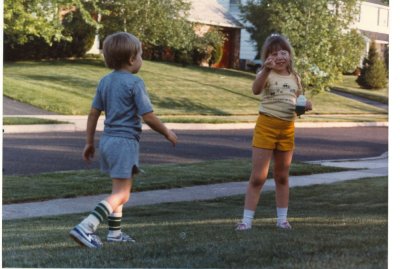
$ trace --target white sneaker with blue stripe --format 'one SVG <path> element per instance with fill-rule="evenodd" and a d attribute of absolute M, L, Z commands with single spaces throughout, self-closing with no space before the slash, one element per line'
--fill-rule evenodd
<path fill-rule="evenodd" d="M 98 236 L 92 233 L 87 233 L 78 225 L 71 230 L 69 234 L 74 241 L 83 246 L 85 246 L 91 248 L 101 248 L 103 244 Z"/>
<path fill-rule="evenodd" d="M 128 235 L 122 232 L 121 233 L 118 237 L 117 235 L 117 237 L 107 236 L 107 241 L 110 242 L 124 242 L 135 243 L 136 241 Z"/>

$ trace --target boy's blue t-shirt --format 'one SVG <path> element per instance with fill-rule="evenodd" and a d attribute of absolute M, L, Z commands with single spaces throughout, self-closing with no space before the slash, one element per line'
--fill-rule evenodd
<path fill-rule="evenodd" d="M 136 139 L 139 141 L 142 130 L 141 116 L 145 114 L 153 111 L 151 102 L 148 96 L 144 83 L 142 79 L 126 71 L 113 71 L 101 79 L 97 88 L 92 107 L 101 111 L 105 111 L 106 118 L 104 122 L 104 135 L 123 137 Z"/>

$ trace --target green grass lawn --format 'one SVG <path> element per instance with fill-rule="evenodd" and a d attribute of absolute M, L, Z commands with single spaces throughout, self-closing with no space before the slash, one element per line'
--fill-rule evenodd
<path fill-rule="evenodd" d="M 79 214 L 21 220 L 3 221 L 2 230 L 2 253 L 3 267 L 60 268 L 265 268 L 350 269 L 354 268 L 373 269 L 387 268 L 388 264 L 388 193 L 387 176 L 326 185 L 292 188 L 289 212 L 289 219 L 294 229 L 290 231 L 282 231 L 275 228 L 275 212 L 274 195 L 271 191 L 262 194 L 252 231 L 240 232 L 234 231 L 234 224 L 241 218 L 244 197 L 241 195 L 217 200 L 175 203 L 127 208 L 124 214 L 123 229 L 138 241 L 132 245 L 126 244 L 121 245 L 105 243 L 103 249 L 95 250 L 81 248 L 68 237 L 69 230 L 80 221 L 85 214 Z M 103 239 L 106 234 L 106 225 L 101 225 L 98 232 Z"/>
<path fill-rule="evenodd" d="M 343 81 L 334 85 L 333 88 L 337 90 L 341 91 L 355 95 L 386 104 L 388 104 L 388 88 L 380 89 L 377 90 L 363 89 L 358 85 L 356 81 L 357 77 L 355 76 L 348 75 L 343 77 Z"/>
<path fill-rule="evenodd" d="M 234 121 L 241 117 L 257 115 L 260 97 L 251 94 L 251 86 L 255 76 L 250 73 L 234 70 L 223 70 L 192 66 L 184 67 L 175 64 L 145 61 L 139 74 L 146 83 L 156 114 L 168 118 L 182 118 L 189 115 L 197 117 L 200 122 L 205 122 L 198 115 L 208 116 L 227 117 L 233 117 Z M 84 115 L 88 113 L 95 90 L 99 79 L 110 71 L 101 60 L 88 60 L 38 61 L 4 63 L 4 79 L 3 94 L 9 97 L 56 113 L 70 115 Z M 314 110 L 309 115 L 327 114 L 382 115 L 387 118 L 387 112 L 381 109 L 326 92 L 310 98 L 313 102 Z"/>
<path fill-rule="evenodd" d="M 38 118 L 22 117 L 3 117 L 3 125 L 27 125 L 46 124 L 64 124 L 68 122 L 56 121 L 58 120 L 42 119 Z"/>
<path fill-rule="evenodd" d="M 50 199 L 102 194 L 111 192 L 111 181 L 108 175 L 102 173 L 98 170 L 82 170 L 74 171 L 37 174 L 30 176 L 3 176 L 3 204 L 33 201 L 48 200 Z M 138 175 L 133 187 L 135 191 L 142 191 L 159 189 L 176 188 L 196 185 L 240 181 L 244 181 L 248 180 L 251 170 L 251 161 L 240 159 L 211 161 L 188 164 L 178 164 L 144 165 L 140 167 L 146 172 Z M 332 172 L 342 171 L 346 169 L 302 163 L 292 163 L 290 175 L 303 175 Z"/>

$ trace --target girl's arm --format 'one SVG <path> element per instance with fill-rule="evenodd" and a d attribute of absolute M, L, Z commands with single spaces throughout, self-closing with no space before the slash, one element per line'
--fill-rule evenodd
<path fill-rule="evenodd" d="M 256 78 L 253 84 L 252 88 L 253 94 L 257 95 L 260 94 L 265 87 L 266 85 L 268 76 L 271 70 L 274 68 L 275 64 L 275 59 L 273 56 L 269 56 L 265 61 L 260 72 L 257 73 Z"/>
<path fill-rule="evenodd" d="M 255 81 L 253 82 L 252 89 L 254 95 L 256 95 L 260 94 L 265 87 L 266 86 L 267 78 L 270 72 L 270 69 L 269 69 L 264 66 L 261 70 L 261 71 L 257 73 Z"/>
<path fill-rule="evenodd" d="M 86 137 L 86 144 L 83 153 L 83 159 L 86 161 L 90 161 L 91 158 L 93 158 L 95 152 L 94 141 L 94 137 L 98 120 L 100 115 L 101 115 L 101 111 L 98 110 L 94 108 L 92 108 L 88 116 L 87 124 Z"/>
<path fill-rule="evenodd" d="M 142 117 L 145 123 L 152 129 L 165 136 L 166 139 L 168 140 L 175 146 L 177 142 L 177 137 L 174 132 L 168 129 L 159 119 L 153 112 L 145 113 Z"/>

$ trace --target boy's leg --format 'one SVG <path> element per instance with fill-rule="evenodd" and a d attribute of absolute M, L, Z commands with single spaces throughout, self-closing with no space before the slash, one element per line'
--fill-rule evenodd
<path fill-rule="evenodd" d="M 274 177 L 276 189 L 276 196 L 277 218 L 277 226 L 283 228 L 291 228 L 287 220 L 287 215 L 289 200 L 289 171 L 293 155 L 293 151 L 284 151 L 274 150 L 274 163 L 275 161 L 274 170 Z"/>
<path fill-rule="evenodd" d="M 123 205 L 121 205 L 115 209 L 113 213 L 108 216 L 108 222 L 109 228 L 108 237 L 119 237 L 121 234 L 121 229 L 122 213 Z"/>
<path fill-rule="evenodd" d="M 99 238 L 93 234 L 97 229 L 98 225 L 103 221 L 121 205 L 127 202 L 129 199 L 132 182 L 132 179 L 113 179 L 112 194 L 98 204 L 92 212 L 79 224 L 73 228 L 70 232 L 70 234 L 74 240 L 81 244 L 91 248 L 99 248 L 102 244 Z"/>
<path fill-rule="evenodd" d="M 69 233 L 72 238 L 78 243 L 84 246 L 91 248 L 100 248 L 102 245 L 100 238 L 96 235 L 94 233 L 101 221 L 107 218 L 112 211 L 112 209 L 108 202 L 104 200 L 100 202 L 90 214 L 79 224 L 74 227 Z"/>
<path fill-rule="evenodd" d="M 262 188 L 267 178 L 269 166 L 272 155 L 272 150 L 264 149 L 253 147 L 252 152 L 252 170 L 247 189 L 246 193 L 244 210 L 242 222 L 238 225 L 237 229 L 242 230 L 251 228 L 252 222 L 256 208 L 258 204 Z M 244 227 L 238 227 L 242 225 Z"/>
<path fill-rule="evenodd" d="M 113 213 L 108 217 L 109 231 L 107 238 L 108 241 L 113 242 L 135 242 L 131 237 L 121 231 L 121 223 L 123 214 L 122 209 L 123 211 L 123 206 L 129 199 L 131 191 L 132 183 L 132 179 L 113 179 L 113 188 L 112 193 L 106 200 L 115 206 Z"/>

